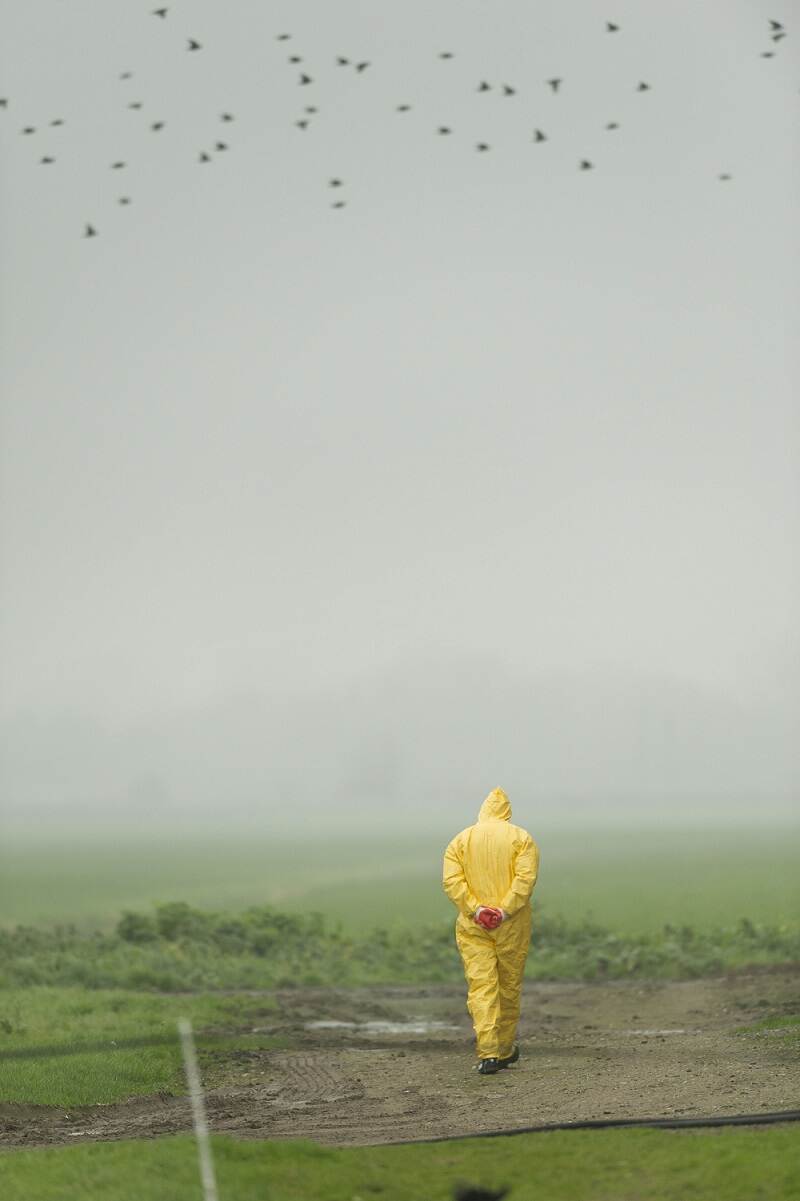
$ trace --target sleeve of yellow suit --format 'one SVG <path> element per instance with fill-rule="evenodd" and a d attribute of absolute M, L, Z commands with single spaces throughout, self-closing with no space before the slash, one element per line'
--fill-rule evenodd
<path fill-rule="evenodd" d="M 538 847 L 531 837 L 527 836 L 524 844 L 518 853 L 514 865 L 514 876 L 509 890 L 501 902 L 501 907 L 510 917 L 528 903 L 538 875 L 539 857 Z"/>
<path fill-rule="evenodd" d="M 458 844 L 458 837 L 450 842 L 445 852 L 443 868 L 443 888 L 448 897 L 465 917 L 470 917 L 477 909 L 479 905 L 478 899 L 470 892 L 459 851 Z"/>

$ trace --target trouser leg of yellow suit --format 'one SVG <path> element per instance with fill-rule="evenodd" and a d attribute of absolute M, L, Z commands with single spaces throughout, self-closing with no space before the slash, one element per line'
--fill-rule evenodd
<path fill-rule="evenodd" d="M 496 942 L 499 988 L 498 1054 L 501 1059 L 511 1055 L 519 1019 L 524 969 L 530 942 L 531 928 L 531 908 L 526 906 L 496 930 Z"/>
<path fill-rule="evenodd" d="M 468 987 L 467 1006 L 473 1021 L 478 1057 L 482 1059 L 498 1057 L 500 1010 L 500 995 L 499 976 L 497 968 L 496 933 L 487 931 L 477 924 L 466 919 L 459 918 L 456 925 L 456 942 L 461 955 Z"/>

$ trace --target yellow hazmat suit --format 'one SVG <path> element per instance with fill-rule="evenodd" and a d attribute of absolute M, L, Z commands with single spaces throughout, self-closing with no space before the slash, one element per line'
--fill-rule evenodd
<path fill-rule="evenodd" d="M 444 855 L 443 888 L 459 911 L 456 923 L 456 940 L 463 962 L 468 988 L 468 1008 L 474 1024 L 479 1059 L 506 1058 L 511 1055 L 520 1009 L 522 978 L 531 935 L 530 897 L 538 875 L 539 853 L 536 843 L 525 830 L 510 823 L 511 807 L 507 795 L 499 788 L 491 792 L 481 806 L 477 823 L 460 832 L 449 844 Z M 487 930 L 474 921 L 474 913 L 481 906 L 501 908 L 508 917 L 495 930 Z"/>

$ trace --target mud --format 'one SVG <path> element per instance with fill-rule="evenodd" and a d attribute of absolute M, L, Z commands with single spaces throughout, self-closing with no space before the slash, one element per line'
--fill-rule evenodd
<path fill-rule="evenodd" d="M 783 1031 L 742 1032 L 740 1028 L 763 1018 L 800 1012 L 800 970 L 782 970 L 676 983 L 527 984 L 519 1033 L 521 1062 L 495 1076 L 481 1077 L 474 1071 L 471 1032 L 462 987 L 364 989 L 355 991 L 303 990 L 277 994 L 281 1010 L 271 1026 L 248 1029 L 281 1037 L 286 1048 L 218 1051 L 205 1057 L 208 1117 L 212 1130 L 244 1138 L 311 1139 L 330 1145 L 375 1144 L 589 1119 L 751 1113 L 796 1108 L 800 1094 L 800 1064 L 796 1038 Z M 188 1099 L 162 1094 L 121 1103 L 64 1110 L 45 1106 L 0 1105 L 0 1147 L 14 1147 L 155 1136 L 191 1130 Z"/>

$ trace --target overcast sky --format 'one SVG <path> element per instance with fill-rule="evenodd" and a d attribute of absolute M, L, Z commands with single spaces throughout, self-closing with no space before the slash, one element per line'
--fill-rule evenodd
<path fill-rule="evenodd" d="M 572 812 L 659 817 L 785 817 L 796 811 L 800 504 L 797 406 L 800 4 L 501 0 L 172 3 L 165 21 L 151 15 L 152 0 L 4 3 L 2 143 L 2 721 L 7 747 L 4 794 L 10 812 L 41 807 L 262 812 L 268 825 L 291 790 L 293 820 L 369 811 L 371 823 L 466 818 L 495 783 L 549 818 Z M 371 63 L 363 72 L 335 64 L 337 55 Z M 773 43 L 769 19 L 782 21 L 789 36 Z"/>

